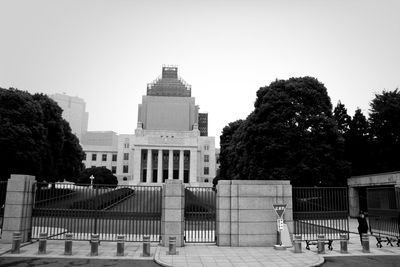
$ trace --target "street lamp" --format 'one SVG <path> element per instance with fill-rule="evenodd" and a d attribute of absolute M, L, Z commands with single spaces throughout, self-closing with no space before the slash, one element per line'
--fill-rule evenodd
<path fill-rule="evenodd" d="M 91 180 L 91 184 L 90 188 L 93 189 L 93 184 L 94 176 L 92 175 L 88 178 Z"/>

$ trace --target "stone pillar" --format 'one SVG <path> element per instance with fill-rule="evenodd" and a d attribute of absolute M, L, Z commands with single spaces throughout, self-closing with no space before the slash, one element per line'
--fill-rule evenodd
<path fill-rule="evenodd" d="M 168 167 L 168 179 L 173 179 L 173 150 L 169 150 L 169 157 L 168 159 L 169 161 L 168 164 L 169 162 Z"/>
<path fill-rule="evenodd" d="M 168 245 L 169 237 L 176 237 L 176 246 L 180 247 L 184 246 L 184 186 L 182 181 L 178 180 L 169 180 L 168 178 L 163 186 L 162 195 L 162 217 L 161 224 L 162 246 L 167 247 Z"/>
<path fill-rule="evenodd" d="M 162 183 L 163 182 L 162 180 L 163 170 L 162 168 L 163 164 L 162 166 L 163 160 L 163 154 L 161 149 L 159 149 L 158 152 L 158 157 L 157 174 L 157 179 L 158 183 Z"/>
<path fill-rule="evenodd" d="M 190 150 L 190 164 L 189 169 L 190 167 L 189 174 L 189 183 L 196 183 L 197 181 L 197 148 L 195 148 Z"/>
<path fill-rule="evenodd" d="M 152 183 L 152 151 L 151 149 L 147 149 L 147 165 L 146 178 L 146 182 L 148 183 Z"/>
<path fill-rule="evenodd" d="M 245 247 L 250 246 L 266 246 L 272 247 L 276 244 L 277 238 L 277 215 L 273 208 L 273 204 L 288 204 L 283 216 L 284 222 L 288 227 L 290 233 L 293 233 L 292 191 L 292 188 L 289 181 L 261 180 L 235 180 L 229 181 L 219 180 L 217 187 L 216 232 L 218 246 L 241 246 Z"/>
<path fill-rule="evenodd" d="M 184 150 L 180 150 L 179 159 L 179 180 L 183 181 L 184 177 Z"/>
<path fill-rule="evenodd" d="M 141 149 L 137 147 L 135 147 L 134 150 L 133 158 L 134 162 L 133 169 L 133 184 L 139 184 L 141 181 L 140 176 L 141 178 Z"/>
<path fill-rule="evenodd" d="M 349 197 L 349 213 L 350 217 L 356 217 L 358 216 L 360 211 L 359 202 L 359 196 L 358 189 L 354 187 L 349 187 L 348 191 Z"/>
<path fill-rule="evenodd" d="M 34 189 L 35 177 L 28 175 L 20 175 L 12 174 L 10 179 L 8 181 L 4 214 L 3 221 L 2 237 L 1 241 L 5 243 L 12 243 L 13 232 L 20 232 L 21 234 L 22 242 L 30 241 L 31 237 L 31 227 L 32 213 L 34 194 Z"/>

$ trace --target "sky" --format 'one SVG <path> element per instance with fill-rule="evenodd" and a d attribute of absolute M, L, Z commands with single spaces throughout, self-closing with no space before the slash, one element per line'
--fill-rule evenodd
<path fill-rule="evenodd" d="M 339 100 L 347 107 L 350 116 L 359 107 L 367 116 L 370 102 L 376 93 L 400 87 L 400 0 L 295 0 L 291 1 L 247 0 L 162 0 L 158 1 L 106 0 L 0 0 L 0 88 L 13 87 L 33 93 L 39 92 L 47 94 L 63 93 L 84 98 L 89 116 L 89 130 L 103 131 L 111 130 L 121 134 L 134 133 L 137 123 L 137 110 L 148 84 L 161 75 L 162 65 L 178 65 L 178 73 L 192 88 L 192 94 L 200 108 L 200 112 L 209 112 L 209 136 L 215 136 L 217 148 L 222 129 L 230 122 L 245 118 L 253 109 L 257 90 L 277 79 L 287 79 L 291 77 L 313 76 L 325 85 L 334 107 Z"/>

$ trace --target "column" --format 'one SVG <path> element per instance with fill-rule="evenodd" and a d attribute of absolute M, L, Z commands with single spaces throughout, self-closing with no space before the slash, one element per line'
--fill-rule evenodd
<path fill-rule="evenodd" d="M 169 157 L 168 172 L 168 179 L 173 179 L 173 150 L 169 150 Z"/>
<path fill-rule="evenodd" d="M 179 159 L 179 180 L 183 181 L 184 179 L 184 150 L 180 150 Z"/>
<path fill-rule="evenodd" d="M 30 241 L 31 233 L 31 227 L 32 213 L 34 194 L 33 186 L 35 181 L 35 177 L 28 175 L 19 175 L 11 174 L 11 178 L 8 180 L 3 222 L 2 237 L 1 241 L 11 243 L 13 232 L 21 232 L 22 242 Z"/>
<path fill-rule="evenodd" d="M 197 148 L 195 148 L 190 150 L 190 164 L 189 179 L 189 183 L 196 183 L 197 181 Z"/>
<path fill-rule="evenodd" d="M 138 184 L 142 181 L 140 180 L 141 174 L 141 149 L 137 147 L 134 148 L 133 159 L 134 164 L 133 167 L 133 184 Z"/>
<path fill-rule="evenodd" d="M 159 149 L 158 152 L 158 157 L 157 174 L 157 181 L 158 183 L 162 183 L 162 178 L 163 172 L 162 168 L 163 158 L 163 154 L 161 149 Z"/>
<path fill-rule="evenodd" d="M 180 247 L 184 246 L 184 209 L 185 205 L 184 202 L 185 190 L 182 181 L 178 180 L 166 180 L 162 190 L 162 207 L 161 224 L 162 246 L 168 247 L 169 237 L 171 236 L 176 237 L 176 246 Z"/>
<path fill-rule="evenodd" d="M 146 182 L 148 183 L 152 183 L 152 151 L 151 149 L 147 149 L 147 165 L 146 178 Z"/>

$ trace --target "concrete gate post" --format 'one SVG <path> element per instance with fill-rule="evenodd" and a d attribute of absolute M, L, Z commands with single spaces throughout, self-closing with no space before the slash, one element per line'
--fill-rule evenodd
<path fill-rule="evenodd" d="M 180 247 L 184 246 L 184 209 L 185 191 L 183 181 L 177 180 L 167 179 L 163 185 L 162 196 L 162 215 L 161 224 L 162 246 L 167 247 L 170 237 L 176 237 L 176 246 Z"/>
<path fill-rule="evenodd" d="M 21 232 L 21 242 L 26 242 L 31 240 L 31 232 L 32 212 L 34 196 L 34 190 L 35 176 L 12 174 L 10 179 L 8 181 L 4 214 L 4 217 L 1 243 L 11 243 L 14 232 Z"/>

